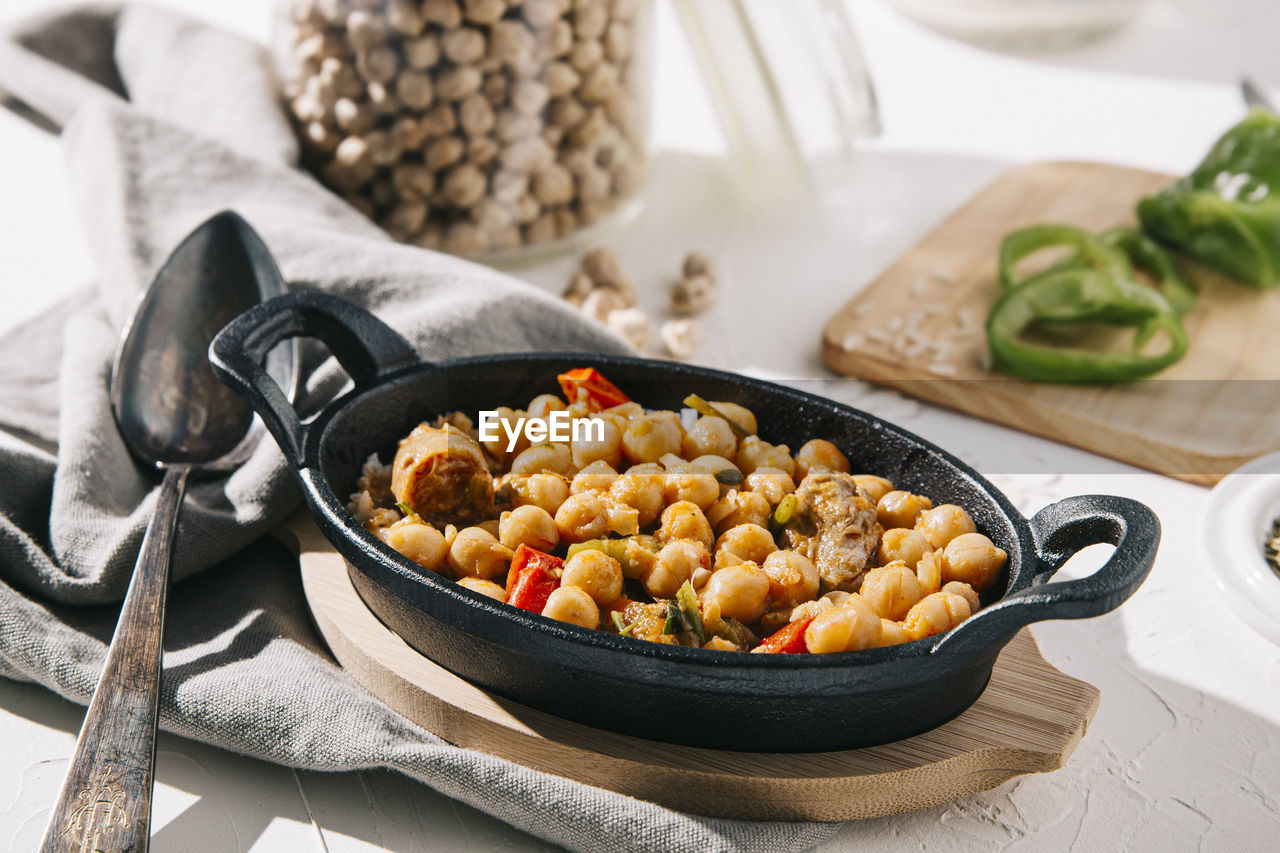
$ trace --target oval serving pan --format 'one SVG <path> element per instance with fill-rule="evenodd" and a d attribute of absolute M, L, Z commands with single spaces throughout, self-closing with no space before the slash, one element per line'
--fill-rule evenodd
<path fill-rule="evenodd" d="M 515 354 L 424 364 L 405 340 L 371 314 L 333 296 L 295 292 L 254 307 L 226 327 L 211 346 L 211 361 L 222 379 L 250 398 L 293 466 L 318 526 L 348 562 L 351 581 L 373 613 L 421 653 L 453 672 L 503 697 L 581 723 L 645 738 L 704 747 L 773 752 L 822 751 L 886 743 L 935 727 L 966 709 L 983 692 L 998 653 L 1020 628 L 1037 620 L 1090 617 L 1112 610 L 1136 590 L 1152 567 L 1161 531 L 1153 511 L 1131 499 L 1094 495 L 1063 499 L 1026 520 L 995 487 L 954 456 L 883 420 L 820 397 L 725 372 L 661 361 L 585 354 Z M 946 634 L 893 647 L 837 654 L 759 655 L 655 644 L 562 623 L 494 601 L 415 565 L 365 530 L 344 508 L 364 462 L 372 451 L 389 460 L 399 438 L 420 422 L 446 412 L 524 406 L 536 393 L 557 391 L 556 373 L 592 364 L 645 407 L 679 409 L 687 394 L 739 402 L 757 413 L 763 438 L 796 446 L 813 436 L 831 440 L 846 453 L 855 470 L 883 475 L 900 487 L 967 508 L 979 528 L 1010 555 L 1002 576 L 983 593 L 984 609 Z M 352 389 L 305 425 L 261 365 L 276 342 L 305 335 L 325 343 L 355 381 Z M 1096 542 L 1116 545 L 1108 562 L 1088 578 L 1046 584 L 1073 553 Z"/>

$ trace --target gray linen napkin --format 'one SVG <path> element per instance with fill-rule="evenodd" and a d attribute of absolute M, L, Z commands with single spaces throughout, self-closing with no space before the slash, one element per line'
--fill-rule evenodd
<path fill-rule="evenodd" d="M 295 141 L 274 97 L 264 51 L 256 44 L 157 8 L 80 8 L 25 23 L 0 40 L 0 91 L 10 106 L 61 132 L 84 225 L 100 273 L 93 286 L 0 342 L 0 675 L 37 683 L 82 704 L 91 694 L 155 496 L 156 478 L 132 461 L 112 425 L 107 393 L 109 365 L 120 329 L 138 294 L 185 233 L 218 210 L 235 209 L 261 232 L 293 288 L 323 289 L 367 306 L 413 341 L 427 358 L 537 349 L 623 350 L 621 343 L 540 291 L 474 264 L 394 242 L 297 168 Z M 168 731 L 285 765 L 322 771 L 389 767 L 549 841 L 581 850 L 803 850 L 833 833 L 832 826 L 715 820 L 693 817 L 452 746 L 406 721 L 352 681 L 330 658 L 310 625 L 294 559 L 266 534 L 297 507 L 300 499 L 277 448 L 266 441 L 245 466 L 226 479 L 196 484 L 187 496 L 178 543 L 167 627 L 161 723 Z M 331 365 L 313 364 L 304 405 L 314 406 L 333 393 L 340 377 Z"/>

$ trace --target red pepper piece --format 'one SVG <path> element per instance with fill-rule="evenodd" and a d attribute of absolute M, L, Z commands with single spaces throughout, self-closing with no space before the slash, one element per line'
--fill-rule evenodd
<path fill-rule="evenodd" d="M 760 644 L 754 651 L 764 653 L 774 653 L 791 654 L 808 652 L 805 640 L 805 632 L 813 617 L 790 623 L 765 639 Z"/>
<path fill-rule="evenodd" d="M 550 595 L 559 585 L 563 561 L 556 557 L 521 544 L 516 549 L 507 578 L 507 604 L 537 613 L 541 613 Z"/>
<path fill-rule="evenodd" d="M 574 369 L 559 375 L 557 379 L 568 403 L 572 404 L 584 398 L 591 411 L 599 411 L 629 402 L 630 398 L 594 368 L 586 367 Z"/>

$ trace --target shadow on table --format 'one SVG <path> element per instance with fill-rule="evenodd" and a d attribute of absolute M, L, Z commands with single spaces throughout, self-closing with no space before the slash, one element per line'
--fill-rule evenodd
<path fill-rule="evenodd" d="M 1232 703 L 1140 668 L 1127 651 L 1129 644 L 1175 640 L 1174 636 L 1128 636 L 1120 613 L 1081 623 L 1049 623 L 1034 629 L 1047 658 L 1070 675 L 1089 673 L 1087 680 L 1102 690 L 1101 709 L 1067 765 L 1054 773 L 1022 776 L 991 791 L 919 813 L 847 824 L 821 851 L 925 849 L 945 836 L 947 850 L 1121 850 L 1259 849 L 1258 832 L 1280 821 L 1280 737 L 1274 724 Z M 1271 657 L 1257 674 L 1260 680 L 1280 681 L 1280 665 Z M 1212 631 L 1208 619 L 1180 627 L 1185 631 Z"/>

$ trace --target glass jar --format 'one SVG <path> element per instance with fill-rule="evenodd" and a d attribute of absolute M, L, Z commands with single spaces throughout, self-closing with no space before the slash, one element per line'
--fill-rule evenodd
<path fill-rule="evenodd" d="M 302 141 L 304 164 L 332 189 L 400 241 L 462 255 L 508 256 L 565 242 L 633 204 L 647 167 L 652 21 L 651 0 L 284 0 L 285 24 L 277 51 L 287 107 Z"/>
<path fill-rule="evenodd" d="M 1138 11 L 1143 0 L 894 0 L 895 5 L 908 16 L 937 29 L 972 41 L 1016 49 L 1066 48 L 1127 23 Z"/>

